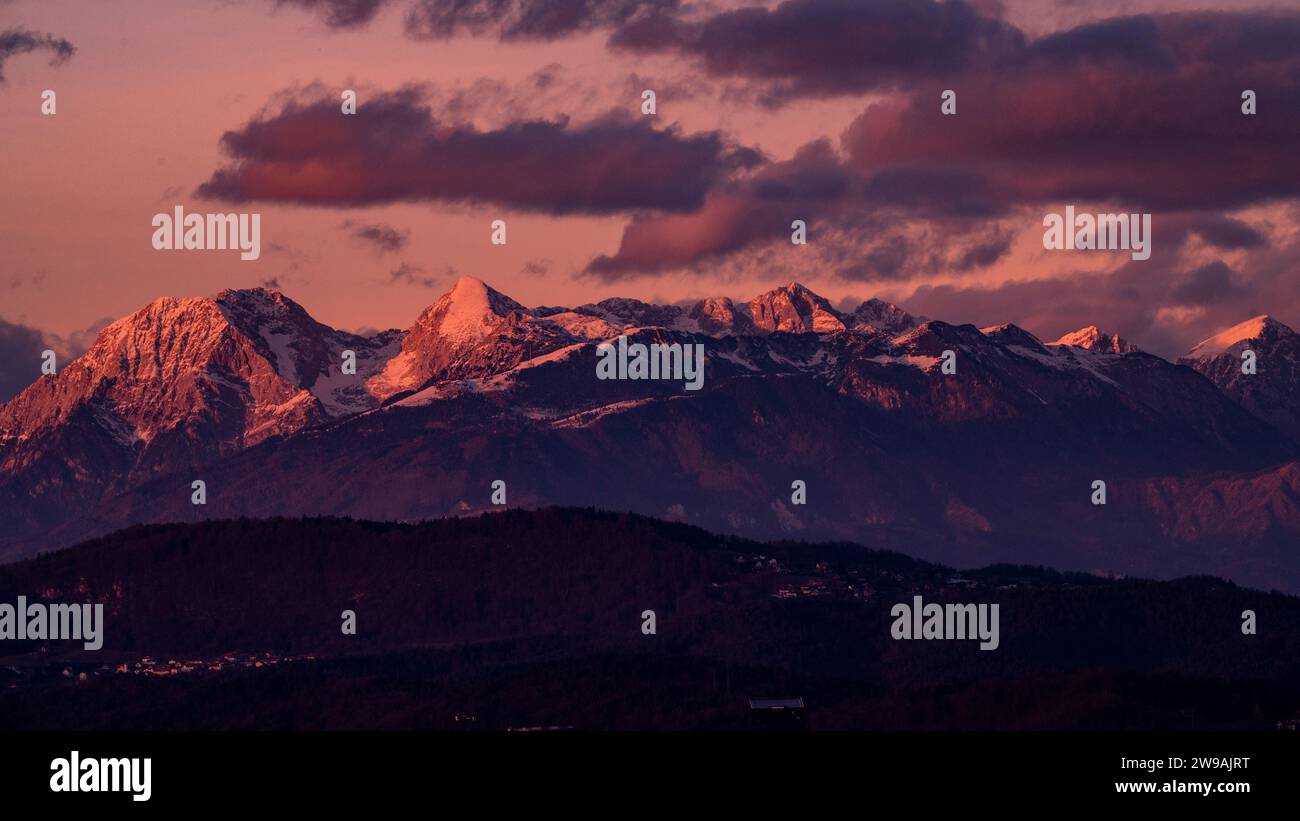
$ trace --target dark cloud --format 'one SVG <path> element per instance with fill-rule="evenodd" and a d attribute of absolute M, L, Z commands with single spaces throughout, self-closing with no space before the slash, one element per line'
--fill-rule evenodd
<path fill-rule="evenodd" d="M 551 259 L 534 259 L 528 261 L 521 269 L 520 274 L 537 277 L 542 277 L 549 273 L 552 263 Z"/>
<path fill-rule="evenodd" d="M 596 29 L 620 26 L 648 15 L 661 15 L 680 8 L 680 0 L 417 0 L 407 13 L 405 23 L 407 34 L 418 39 L 443 39 L 461 35 L 491 35 L 503 40 L 555 39 Z"/>
<path fill-rule="evenodd" d="M 575 125 L 546 111 L 473 126 L 448 122 L 467 112 L 482 114 L 481 88 L 441 107 L 412 91 L 378 96 L 372 122 L 340 123 L 333 98 L 295 102 L 226 136 L 231 161 L 200 190 L 214 196 L 337 205 L 413 200 L 494 203 L 548 213 L 631 213 L 617 249 L 590 262 L 586 274 L 608 280 L 675 270 L 714 270 L 789 252 L 790 221 L 804 218 L 814 239 L 799 261 L 845 279 L 904 281 L 912 277 L 980 271 L 1004 260 L 1017 233 L 1064 204 L 1156 213 L 1157 257 L 1087 290 L 1053 281 L 991 289 L 951 288 L 974 303 L 1014 309 L 989 321 L 1028 316 L 1056 333 L 1072 318 L 1168 346 L 1258 304 L 1290 306 L 1296 278 L 1260 225 L 1239 219 L 1242 209 L 1300 198 L 1300 164 L 1293 161 L 1295 135 L 1300 133 L 1300 13 L 1284 11 L 1196 12 L 1115 17 L 1032 39 L 1000 19 L 996 3 L 919 0 L 796 0 L 737 9 L 663 2 L 428 0 L 412 7 L 407 29 L 416 37 L 484 36 L 547 39 L 607 28 L 611 47 L 635 53 L 678 55 L 690 66 L 773 106 L 804 97 L 890 92 L 848 127 L 837 145 L 822 143 L 786 161 L 765 164 L 714 134 L 687 136 L 616 116 Z M 1259 115 L 1241 114 L 1241 91 L 1247 87 L 1259 93 Z M 940 114 L 940 91 L 958 92 L 958 116 Z M 510 110 L 516 93 L 503 86 L 493 109 Z M 1206 254 L 1232 250 L 1231 265 Z M 537 78 L 539 88 L 557 85 L 551 74 Z M 1052 304 L 1035 307 L 1018 302 L 1032 297 Z"/>
<path fill-rule="evenodd" d="M 1041 72 L 1062 72 L 1107 65 L 1129 71 L 1174 71 L 1193 64 L 1238 68 L 1263 66 L 1293 60 L 1300 49 L 1300 15 L 1290 11 L 1204 12 L 1116 17 L 1080 25 L 1033 40 L 1000 18 L 998 8 L 956 0 L 790 0 L 771 7 L 756 5 L 698 17 L 677 8 L 650 9 L 618 24 L 610 36 L 609 47 L 640 53 L 672 53 L 690 58 L 711 76 L 741 79 L 754 87 L 759 101 L 772 106 L 811 96 L 835 96 L 934 85 L 959 89 L 970 75 L 991 72 L 1024 82 Z"/>
<path fill-rule="evenodd" d="M 1147 210 L 1222 210 L 1300 195 L 1300 164 L 1293 161 L 1295 134 L 1300 133 L 1300 14 L 1252 17 L 1243 13 L 1127 18 L 1065 32 L 1032 45 L 1024 59 L 950 81 L 958 96 L 958 116 L 946 117 L 939 111 L 940 84 L 929 85 L 869 107 L 848 129 L 842 141 L 854 167 L 870 174 L 910 166 L 949 171 L 983 178 L 988 195 L 1009 205 L 1110 201 Z M 1265 24 L 1298 35 L 1293 42 L 1273 37 L 1257 52 L 1244 32 L 1256 32 Z M 1248 117 L 1240 112 L 1242 89 L 1257 89 L 1268 112 Z M 1071 55 L 1044 62 L 1046 54 Z M 1115 32 L 1141 32 L 1125 39 Z M 1231 71 L 1220 60 L 1230 58 Z"/>
<path fill-rule="evenodd" d="M 923 167 L 884 168 L 873 174 L 864 186 L 864 196 L 867 201 L 880 206 L 902 206 L 927 212 L 931 217 L 938 216 L 992 218 L 1007 212 L 1006 204 L 1000 201 L 985 177 L 980 174 L 959 170 Z"/>
<path fill-rule="evenodd" d="M 753 194 L 757 199 L 784 202 L 812 201 L 817 202 L 829 202 L 844 198 L 850 192 L 851 178 L 835 163 L 804 168 L 796 165 L 777 175 L 764 176 L 757 179 L 752 187 Z"/>
<path fill-rule="evenodd" d="M 586 272 L 608 281 L 692 266 L 700 261 L 734 252 L 757 242 L 771 242 L 789 230 L 791 212 L 739 192 L 710 195 L 702 208 L 693 213 L 637 217 L 624 227 L 618 250 L 612 255 L 599 255 L 588 264 Z"/>
<path fill-rule="evenodd" d="M 196 196 L 237 202 L 274 201 L 327 206 L 354 206 L 405 201 L 434 201 L 484 203 L 553 214 L 600 214 L 642 209 L 681 211 L 699 208 L 707 192 L 738 171 L 760 164 L 758 152 L 732 146 L 717 132 L 684 135 L 674 128 L 656 129 L 643 118 L 614 113 L 577 126 L 566 120 L 517 122 L 486 132 L 469 125 L 438 122 L 414 88 L 369 97 L 363 114 L 340 116 L 337 100 L 327 96 L 288 100 L 276 112 L 267 112 L 222 137 L 222 146 L 232 160 L 198 188 Z"/>
<path fill-rule="evenodd" d="M 1015 61 L 1043 67 L 1065 68 L 1088 62 L 1118 60 L 1134 65 L 1153 67 L 1170 66 L 1175 61 L 1175 55 L 1164 41 L 1154 19 L 1148 16 L 1114 18 L 1087 24 L 1047 35 L 1029 44 L 1023 53 L 1015 55 Z"/>
<path fill-rule="evenodd" d="M 438 287 L 440 281 L 437 277 L 426 275 L 422 268 L 403 261 L 399 267 L 390 272 L 387 284 L 396 284 L 413 285 L 431 289 Z M 454 277 L 455 271 L 449 267 L 446 272 L 447 277 Z"/>
<path fill-rule="evenodd" d="M 1173 55 L 1176 64 L 1207 63 L 1227 67 L 1266 65 L 1292 61 L 1300 54 L 1300 14 L 1293 10 L 1254 10 L 1237 12 L 1193 12 L 1152 16 L 1159 28 L 1162 41 Z"/>
<path fill-rule="evenodd" d="M 114 321 L 116 317 L 102 317 L 83 328 L 73 332 L 65 337 L 53 337 L 52 342 L 54 348 L 68 361 L 80 356 L 87 351 L 97 338 L 100 332 Z"/>
<path fill-rule="evenodd" d="M 862 245 L 858 259 L 837 269 L 850 279 L 902 279 L 917 273 L 960 273 L 990 266 L 1007 255 L 1013 231 L 1001 222 L 1013 215 L 1036 224 L 1034 212 L 1072 204 L 1106 204 L 1105 210 L 1157 212 L 1173 256 L 1190 231 L 1218 249 L 1256 249 L 1264 240 L 1257 231 L 1224 212 L 1300 196 L 1300 164 L 1293 161 L 1294 134 L 1300 133 L 1300 12 L 1197 13 L 1117 18 L 1064 31 L 1030 42 L 994 27 L 950 67 L 952 75 L 934 79 L 927 51 L 914 49 L 924 32 L 900 24 L 886 35 L 910 40 L 915 59 L 898 58 L 902 91 L 868 107 L 840 138 L 844 157 L 771 164 L 745 183 L 722 186 L 693 215 L 640 216 L 627 226 L 617 253 L 593 259 L 587 272 L 606 279 L 695 266 L 743 250 L 781 240 L 792 217 L 855 233 Z M 792 0 L 774 8 L 725 12 L 683 29 L 677 19 L 642 21 L 675 49 L 713 28 L 730 33 L 701 50 L 701 59 L 716 73 L 732 73 L 802 91 L 844 91 L 892 82 L 890 70 L 823 72 L 838 59 L 833 40 L 817 39 L 827 31 L 852 30 L 849 20 L 938 15 L 946 22 L 926 29 L 940 41 L 983 27 L 978 15 L 962 4 L 891 2 L 874 5 L 816 0 Z M 842 68 L 888 59 L 893 50 L 846 49 Z M 1242 88 L 1257 89 L 1267 112 L 1247 117 L 1240 110 Z M 940 93 L 949 86 L 958 92 L 958 115 L 941 114 Z M 659 49 L 644 38 L 638 48 Z"/>
<path fill-rule="evenodd" d="M 40 376 L 42 350 L 48 349 L 41 332 L 33 328 L 0 319 L 0 402 L 7 402 Z"/>
<path fill-rule="evenodd" d="M 422 100 L 441 124 L 472 124 L 482 129 L 493 130 L 517 122 L 538 120 L 551 121 L 564 118 L 590 120 L 608 110 L 608 105 L 599 101 L 609 97 L 610 84 L 599 86 L 581 72 L 568 70 L 555 63 L 549 63 L 524 77 L 509 82 L 489 77 L 478 77 L 469 82 L 452 84 L 424 83 L 420 85 Z M 640 88 L 627 98 L 639 98 Z"/>
<path fill-rule="evenodd" d="M 8 284 L 11 289 L 16 289 L 28 287 L 35 288 L 40 288 L 44 283 L 48 275 L 44 271 L 31 274 L 12 276 Z"/>
<path fill-rule="evenodd" d="M 1263 245 L 1265 241 L 1264 236 L 1247 224 L 1238 219 L 1217 215 L 1212 215 L 1203 219 L 1196 220 L 1189 225 L 1190 230 L 1200 236 L 1205 242 L 1222 249 L 1228 250 L 1254 248 Z"/>
<path fill-rule="evenodd" d="M 76 50 L 72 43 L 66 39 L 47 34 L 36 32 L 23 28 L 10 28 L 0 33 L 0 83 L 4 82 L 3 68 L 6 61 L 13 56 L 38 51 L 52 51 L 51 65 L 62 63 L 71 57 Z"/>
<path fill-rule="evenodd" d="M 100 331 L 113 320 L 105 317 L 80 330 L 62 336 L 17 323 L 12 323 L 0 318 L 0 403 L 7 402 L 40 377 L 43 351 L 51 350 L 55 351 L 57 367 L 61 369 L 88 349 Z"/>
<path fill-rule="evenodd" d="M 995 284 L 922 285 L 898 301 L 910 312 L 988 325 L 1011 321 L 1048 340 L 1090 324 L 1123 335 L 1148 351 L 1173 359 L 1204 339 L 1251 316 L 1266 312 L 1295 327 L 1300 326 L 1300 272 L 1293 262 L 1300 254 L 1300 239 L 1273 240 L 1244 253 L 1239 264 L 1214 258 L 1189 270 L 1176 250 L 1194 229 L 1191 222 L 1154 235 L 1155 247 L 1150 261 L 1128 261 L 1110 272 L 1063 272 L 1057 276 Z"/>
<path fill-rule="evenodd" d="M 1130 71 L 1170 71 L 1195 63 L 1240 69 L 1294 59 L 1300 42 L 1300 15 L 1290 11 L 1197 12 L 1122 16 L 1091 22 L 1034 39 L 1001 18 L 1001 3 L 982 0 L 789 0 L 773 5 L 755 3 L 735 9 L 673 0 L 414 0 L 406 7 L 406 34 L 421 40 L 483 35 L 501 40 L 552 40 L 598 30 L 610 31 L 609 47 L 626 52 L 681 55 L 713 77 L 739 79 L 753 88 L 753 98 L 774 106 L 805 97 L 849 95 L 940 83 L 955 88 L 973 74 L 992 72 L 1025 80 L 1040 72 L 1062 72 L 1094 66 L 1120 66 Z M 275 0 L 276 4 L 314 9 L 333 27 L 365 24 L 390 0 Z"/>
<path fill-rule="evenodd" d="M 1192 271 L 1172 289 L 1170 295 L 1174 302 L 1185 305 L 1203 306 L 1220 304 L 1230 300 L 1237 300 L 1246 295 L 1247 289 L 1237 282 L 1232 269 L 1221 260 L 1216 260 Z"/>
<path fill-rule="evenodd" d="M 346 219 L 342 225 L 353 237 L 373 245 L 380 254 L 398 251 L 405 247 L 409 239 L 409 232 L 403 232 L 391 226 L 381 223 L 364 223 Z"/>
<path fill-rule="evenodd" d="M 792 160 L 768 166 L 744 182 L 732 184 L 710 193 L 702 207 L 690 214 L 639 215 L 625 227 L 617 254 L 597 256 L 588 266 L 587 273 L 609 280 L 691 265 L 756 243 L 771 242 L 783 237 L 788 241 L 793 219 L 813 220 L 846 199 L 858 180 L 842 168 L 828 142 L 822 141 L 805 146 Z"/>
<path fill-rule="evenodd" d="M 303 9 L 316 13 L 327 26 L 340 29 L 357 28 L 369 23 L 378 13 L 382 7 L 388 4 L 389 0 L 273 0 L 276 7 L 289 6 Z"/>
<path fill-rule="evenodd" d="M 976 175 L 920 169 L 891 169 L 867 175 L 846 164 L 827 140 L 807 144 L 789 161 L 769 164 L 744 181 L 728 184 L 711 193 L 700 210 L 689 214 L 639 215 L 626 226 L 616 253 L 598 256 L 590 262 L 585 273 L 609 281 L 682 268 L 706 267 L 725 256 L 745 249 L 789 245 L 793 220 L 803 220 L 828 272 L 849 280 L 889 280 L 942 270 L 966 273 L 991 265 L 1008 253 L 1013 235 L 998 223 L 1008 210 L 994 198 L 984 180 Z"/>
<path fill-rule="evenodd" d="M 829 259 L 828 273 L 845 280 L 869 282 L 916 279 L 939 272 L 968 275 L 997 264 L 1010 250 L 1015 234 L 1000 222 L 977 219 L 946 219 L 938 217 L 906 217 L 894 212 L 886 212 L 876 216 L 872 223 L 855 226 L 842 240 L 838 258 Z"/>
<path fill-rule="evenodd" d="M 1009 251 L 1014 238 L 1010 232 L 979 241 L 962 250 L 956 261 L 955 270 L 963 272 L 989 267 L 1003 258 Z"/>
<path fill-rule="evenodd" d="M 891 87 L 921 79 L 947 77 L 1019 52 L 1024 46 L 1024 36 L 1013 26 L 982 15 L 962 0 L 884 0 L 869 3 L 858 0 L 789 0 L 771 9 L 757 6 L 725 11 L 696 22 L 662 12 L 637 17 L 621 25 L 610 37 L 611 47 L 640 52 L 670 52 L 695 58 L 711 75 L 744 78 L 770 84 L 765 93 L 767 102 L 778 103 L 797 97 L 850 94 Z"/>

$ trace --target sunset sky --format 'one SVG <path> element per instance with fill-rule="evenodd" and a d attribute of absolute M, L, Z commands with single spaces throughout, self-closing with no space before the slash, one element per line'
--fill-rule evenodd
<path fill-rule="evenodd" d="M 281 289 L 323 322 L 348 329 L 405 327 L 461 275 L 477 276 L 526 305 L 579 304 L 617 295 L 663 302 L 722 295 L 743 298 L 796 279 L 841 305 L 879 295 L 927 317 L 986 325 L 1012 321 L 1047 339 L 1091 323 L 1172 357 L 1200 339 L 1260 312 L 1300 326 L 1300 6 L 1182 0 L 1084 3 L 1076 0 L 792 0 L 788 2 L 649 0 L 141 0 L 0 0 L 0 344 L 9 358 L 39 338 L 76 350 L 96 328 L 163 295 L 200 295 L 261 284 Z M 1152 212 L 1155 246 L 1147 262 L 1124 253 L 1044 251 L 1042 217 L 1072 204 L 1084 212 Z M 178 205 L 199 212 L 261 213 L 263 256 L 153 250 L 151 218 Z M 808 221 L 809 245 L 790 245 L 793 219 Z M 507 220 L 508 245 L 488 242 L 493 219 Z M 344 88 L 359 92 L 355 117 L 338 111 Z M 957 115 L 940 115 L 942 90 L 957 91 Z M 657 91 L 657 115 L 641 114 L 641 90 Z M 57 115 L 40 114 L 42 90 L 57 92 Z M 1258 94 L 1258 114 L 1241 114 L 1242 89 Z"/>

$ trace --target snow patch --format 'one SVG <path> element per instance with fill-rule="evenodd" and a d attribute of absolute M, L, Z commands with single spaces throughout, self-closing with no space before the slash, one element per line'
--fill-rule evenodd
<path fill-rule="evenodd" d="M 507 390 L 520 372 L 566 359 L 590 344 L 586 342 L 578 342 L 525 361 L 506 371 L 488 376 L 479 378 L 442 382 L 424 389 L 393 404 L 404 407 L 415 407 L 428 405 L 443 399 L 452 398 L 468 393 L 492 393 Z M 543 416 L 534 418 L 549 418 Z"/>
<path fill-rule="evenodd" d="M 535 320 L 542 324 L 551 324 L 573 337 L 581 339 L 602 340 L 618 336 L 624 326 L 622 322 L 614 323 L 600 317 L 568 311 L 564 311 Z"/>
<path fill-rule="evenodd" d="M 1017 345 L 1008 345 L 1007 349 L 1017 355 L 1034 360 L 1051 368 L 1062 371 L 1082 370 L 1101 381 L 1119 388 L 1119 384 L 1102 372 L 1099 366 L 1104 362 L 1113 360 L 1117 355 L 1091 352 L 1085 349 L 1063 346 L 1038 350 L 1033 350 Z"/>
<path fill-rule="evenodd" d="M 332 353 L 332 363 L 324 373 L 318 375 L 310 390 L 318 399 L 327 414 L 336 417 L 368 409 L 377 403 L 375 398 L 368 388 L 369 377 L 381 366 L 394 358 L 400 351 L 402 340 L 400 336 L 395 335 L 385 344 L 374 348 L 354 347 L 357 358 L 357 374 L 346 374 L 342 373 L 342 347 Z"/>
<path fill-rule="evenodd" d="M 297 386 L 301 384 L 296 361 L 291 343 L 296 337 L 291 334 L 280 333 L 264 328 L 259 328 L 260 334 L 270 348 L 272 352 L 277 373 L 291 384 Z"/>
<path fill-rule="evenodd" d="M 654 398 L 643 398 L 641 399 L 620 401 L 592 409 L 582 411 L 560 419 L 553 423 L 552 428 L 580 428 L 589 426 L 604 417 L 612 414 L 624 412 L 654 402 Z"/>
<path fill-rule="evenodd" d="M 913 355 L 878 355 L 867 360 L 880 364 L 894 364 L 915 367 L 926 372 L 940 362 L 940 358 L 931 356 Z"/>
<path fill-rule="evenodd" d="M 715 352 L 712 356 L 718 359 L 724 360 L 732 363 L 753 372 L 759 372 L 761 369 L 748 358 L 735 352 L 725 351 L 727 352 Z"/>
<path fill-rule="evenodd" d="M 491 308 L 488 287 L 481 281 L 468 276 L 460 278 L 446 297 L 447 303 L 439 328 L 443 336 L 455 339 L 476 338 L 489 328 L 491 320 L 496 317 Z"/>

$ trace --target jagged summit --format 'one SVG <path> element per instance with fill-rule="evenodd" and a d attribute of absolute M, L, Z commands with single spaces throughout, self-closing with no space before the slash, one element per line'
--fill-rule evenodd
<path fill-rule="evenodd" d="M 301 310 L 300 306 L 280 290 L 263 286 L 256 286 L 251 288 L 229 288 L 220 290 L 213 299 L 219 303 L 228 303 L 232 304 L 241 303 L 249 304 L 256 303 L 261 303 L 269 305 L 292 306 Z"/>
<path fill-rule="evenodd" d="M 220 372 L 233 362 L 242 343 L 256 348 L 256 323 L 246 314 L 249 304 L 235 304 L 231 297 L 245 292 L 225 291 L 217 297 L 162 297 L 105 327 L 82 356 L 65 366 L 50 380 L 52 393 L 66 401 L 79 401 L 79 396 L 94 391 L 96 385 L 107 382 L 117 385 L 144 385 L 167 382 L 173 391 L 185 391 L 198 375 Z"/>
<path fill-rule="evenodd" d="M 0 465 L 42 465 L 48 458 L 51 471 L 60 459 L 57 449 L 46 449 L 37 433 L 48 430 L 96 444 L 84 458 L 81 470 L 107 487 L 225 456 L 274 436 L 288 435 L 329 419 L 377 406 L 377 400 L 340 373 L 344 349 L 355 353 L 358 374 L 368 375 L 396 350 L 389 333 L 371 339 L 335 330 L 315 321 L 302 307 L 274 289 L 228 289 L 210 297 L 162 297 L 105 327 L 83 355 L 61 366 L 55 375 L 43 376 L 0 409 Z"/>
<path fill-rule="evenodd" d="M 747 312 L 754 327 L 764 331 L 776 331 L 792 333 L 824 333 L 842 330 L 846 327 L 840 315 L 826 299 L 796 281 L 754 297 L 747 305 Z"/>
<path fill-rule="evenodd" d="M 1140 352 L 1139 348 L 1117 334 L 1106 333 L 1099 330 L 1097 326 L 1091 325 L 1063 335 L 1055 341 L 1048 344 L 1058 346 L 1071 346 L 1101 353 L 1122 354 Z"/>
<path fill-rule="evenodd" d="M 89 482 L 109 487 L 227 455 L 275 435 L 292 432 L 327 418 L 325 409 L 298 377 L 303 362 L 292 357 L 288 341 L 276 348 L 258 331 L 255 323 L 231 320 L 219 299 L 163 297 L 105 328 L 85 354 L 64 366 L 58 373 L 38 380 L 0 409 L 0 429 L 10 441 L 0 456 L 0 466 L 39 466 L 52 471 L 61 459 L 58 448 L 44 445 L 40 431 L 57 431 L 60 435 L 95 443 L 94 449 L 82 455 L 81 468 Z"/>
<path fill-rule="evenodd" d="M 877 299 L 866 300 L 852 313 L 844 313 L 834 308 L 828 300 L 801 283 L 793 281 L 740 303 L 727 296 L 707 297 L 694 302 L 675 305 L 657 305 L 635 299 L 615 297 L 579 306 L 573 311 L 599 317 L 614 324 L 636 327 L 660 327 L 704 333 L 713 336 L 750 336 L 776 332 L 797 333 L 832 333 L 848 329 L 881 331 L 892 336 L 916 326 L 921 320 L 896 305 Z M 550 316 L 566 309 L 547 307 L 534 311 L 537 315 Z"/>
<path fill-rule="evenodd" d="M 874 298 L 865 301 L 846 318 L 846 323 L 852 328 L 858 329 L 873 328 L 880 331 L 893 334 L 901 333 L 916 326 L 926 320 L 921 317 L 915 317 L 895 304 Z"/>
<path fill-rule="evenodd" d="M 630 298 L 615 297 L 606 299 L 594 304 L 586 304 L 573 310 L 577 313 L 598 317 L 613 324 L 639 327 L 652 326 L 672 327 L 684 313 L 684 308 L 674 305 L 657 305 Z"/>
<path fill-rule="evenodd" d="M 149 376 L 151 367 L 164 370 L 183 364 L 193 365 L 217 354 L 221 343 L 230 341 L 233 335 L 243 335 L 274 358 L 265 334 L 286 333 L 292 329 L 310 333 L 331 332 L 328 328 L 318 323 L 299 305 L 278 291 L 259 287 L 250 289 L 226 289 L 211 297 L 160 297 L 139 310 L 110 324 L 102 330 L 83 357 L 86 365 L 96 365 L 95 373 L 101 377 L 109 374 L 139 378 Z M 296 363 L 286 357 L 280 369 L 292 382 L 297 383 Z"/>

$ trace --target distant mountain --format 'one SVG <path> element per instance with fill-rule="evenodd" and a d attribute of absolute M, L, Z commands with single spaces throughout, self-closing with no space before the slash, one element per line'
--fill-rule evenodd
<path fill-rule="evenodd" d="M 151 477 L 204 464 L 275 436 L 283 436 L 379 404 L 354 378 L 340 379 L 339 365 L 343 350 L 355 351 L 358 377 L 368 376 L 396 350 L 397 337 L 391 332 L 367 338 L 336 331 L 313 320 L 300 306 L 278 292 L 260 289 L 222 292 L 214 298 L 177 299 L 166 296 L 105 328 L 85 354 L 69 363 L 54 377 L 43 377 L 0 408 L 0 507 L 4 521 L 18 531 L 57 519 Z"/>
<path fill-rule="evenodd" d="M 1073 346 L 1096 352 L 1117 354 L 1134 353 L 1140 352 L 1139 348 L 1118 335 L 1101 332 L 1096 326 L 1088 326 L 1064 335 L 1054 342 L 1049 344 L 1061 346 Z"/>
<path fill-rule="evenodd" d="M 0 533 L 0 555 L 18 557 L 67 545 L 136 522 L 186 521 L 217 516 L 348 515 L 389 521 L 451 516 L 491 509 L 491 484 L 505 480 L 509 506 L 578 505 L 632 511 L 753 537 L 856 539 L 957 565 L 999 560 L 1162 577 L 1207 571 L 1254 584 L 1300 589 L 1300 558 L 1279 548 L 1300 528 L 1297 502 L 1278 488 L 1276 528 L 1233 519 L 1212 537 L 1164 525 L 1165 513 L 1194 497 L 1167 495 L 1179 482 L 1276 470 L 1300 456 L 1300 447 L 1193 371 L 1096 335 L 1096 345 L 1046 344 L 1014 324 L 985 328 L 919 319 L 888 303 L 869 301 L 848 315 L 796 282 L 741 304 L 719 298 L 675 307 L 618 298 L 579 307 L 526 308 L 478 280 L 463 277 L 407 330 L 362 339 L 330 330 L 274 291 L 226 292 L 213 300 L 163 301 L 105 331 L 92 354 L 34 385 L 0 411 L 0 509 L 15 526 Z M 634 343 L 700 344 L 706 353 L 704 389 L 686 392 L 682 380 L 597 380 L 597 347 L 621 334 Z M 92 376 L 119 359 L 140 365 L 98 389 Z M 341 374 L 338 363 L 344 345 L 358 353 L 358 374 Z M 1112 486 L 1107 508 L 1088 503 L 1098 478 Z M 191 505 L 189 484 L 199 478 L 208 486 L 207 506 Z M 136 429 L 154 431 L 147 442 L 178 439 L 172 450 L 134 443 Z M 102 408 L 132 408 L 125 423 L 105 424 Z M 122 323 L 143 340 L 116 354 Z M 795 481 L 806 483 L 806 505 L 790 498 Z M 161 305 L 181 313 L 144 322 Z M 45 395 L 65 397 L 41 417 Z M 941 367 L 947 351 L 954 357 L 955 374 Z"/>
<path fill-rule="evenodd" d="M 793 333 L 829 333 L 845 330 L 845 323 L 829 302 L 796 281 L 786 286 L 772 290 L 757 297 L 748 303 L 746 312 L 755 327 L 763 331 Z"/>
<path fill-rule="evenodd" d="M 1196 345 L 1179 362 L 1197 370 L 1245 408 L 1275 426 L 1296 441 L 1300 441 L 1300 344 L 1300 334 L 1268 315 L 1255 317 L 1226 330 Z M 1243 353 L 1246 349 L 1255 353 L 1255 374 L 1243 373 Z"/>
<path fill-rule="evenodd" d="M 919 321 L 895 305 L 876 299 L 865 300 L 854 312 L 846 314 L 837 310 L 824 298 L 796 281 L 759 295 L 747 303 L 736 304 L 728 297 L 707 298 L 686 306 L 660 306 L 629 299 L 615 298 L 577 308 L 577 312 L 601 317 L 615 324 L 636 327 L 661 327 L 716 336 L 743 336 L 776 333 L 833 333 L 849 329 L 874 329 L 882 332 L 897 333 L 915 326 Z M 545 309 L 548 313 L 563 309 Z"/>
<path fill-rule="evenodd" d="M 400 350 L 366 385 L 374 395 L 386 399 L 400 392 L 416 390 L 437 379 L 478 377 L 510 369 L 526 359 L 549 351 L 570 339 L 562 330 L 545 323 L 528 322 L 524 307 L 475 279 L 462 276 L 449 292 L 422 313 L 403 338 Z"/>
<path fill-rule="evenodd" d="M 845 319 L 849 328 L 860 329 L 872 328 L 887 333 L 901 333 L 923 322 L 924 318 L 915 317 L 896 305 L 873 298 L 864 302 L 851 314 Z"/>

